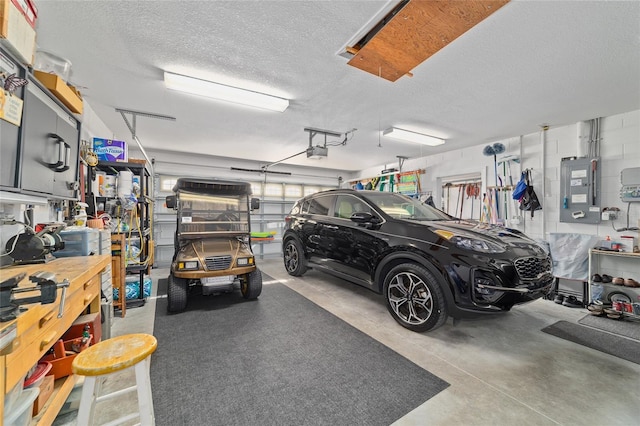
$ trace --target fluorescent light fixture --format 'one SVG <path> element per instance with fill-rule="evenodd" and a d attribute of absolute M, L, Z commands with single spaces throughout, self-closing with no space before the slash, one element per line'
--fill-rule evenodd
<path fill-rule="evenodd" d="M 383 131 L 383 136 L 386 136 L 397 139 L 432 146 L 436 146 L 441 145 L 445 143 L 444 139 L 439 138 L 424 134 L 414 132 L 402 129 L 392 127 Z"/>
<path fill-rule="evenodd" d="M 289 105 L 289 100 L 257 92 L 200 79 L 184 76 L 164 71 L 164 79 L 166 87 L 170 89 L 220 100 L 274 111 L 282 112 L 286 110 Z"/>

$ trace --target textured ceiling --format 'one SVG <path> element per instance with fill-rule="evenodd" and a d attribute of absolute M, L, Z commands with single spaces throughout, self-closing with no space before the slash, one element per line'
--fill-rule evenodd
<path fill-rule="evenodd" d="M 138 118 L 137 135 L 147 149 L 183 151 L 274 162 L 306 149 L 309 135 L 302 128 L 313 127 L 340 132 L 358 129 L 345 146 L 330 147 L 328 157 L 314 161 L 301 154 L 286 163 L 346 170 L 357 170 L 395 162 L 398 155 L 412 158 L 535 132 L 543 123 L 555 126 L 640 109 L 640 2 L 582 1 L 512 1 L 413 70 L 414 77 L 404 77 L 392 83 L 347 65 L 346 60 L 335 53 L 388 2 L 384 1 L 53 1 L 39 0 L 38 46 L 72 61 L 71 82 L 81 87 L 84 97 L 114 134 L 105 136 L 131 141 L 131 135 L 116 107 L 175 116 L 175 122 Z M 263 111 L 171 91 L 164 87 L 163 70 L 235 84 L 291 99 L 290 107 L 283 113 Z M 428 130 L 449 140 L 442 147 L 427 147 L 379 137 L 379 131 L 391 126 Z M 314 144 L 324 142 L 316 137 Z"/>

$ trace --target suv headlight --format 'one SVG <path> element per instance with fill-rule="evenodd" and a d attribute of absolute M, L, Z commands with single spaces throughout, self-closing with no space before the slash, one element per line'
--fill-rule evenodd
<path fill-rule="evenodd" d="M 199 269 L 199 262 L 197 261 L 187 261 L 183 262 L 178 262 L 178 269 L 181 270 L 195 270 Z"/>
<path fill-rule="evenodd" d="M 252 257 L 243 257 L 237 259 L 236 264 L 238 267 L 245 266 L 250 266 L 254 264 L 254 258 Z"/>
<path fill-rule="evenodd" d="M 447 230 L 436 230 L 435 233 L 451 242 L 461 248 L 483 253 L 502 253 L 506 251 L 502 246 L 487 240 L 462 234 L 456 234 Z"/>

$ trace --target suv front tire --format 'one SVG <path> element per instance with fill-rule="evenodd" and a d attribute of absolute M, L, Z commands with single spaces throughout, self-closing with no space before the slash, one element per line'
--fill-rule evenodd
<path fill-rule="evenodd" d="M 424 267 L 411 263 L 405 263 L 393 267 L 386 275 L 384 281 L 384 293 L 388 310 L 396 321 L 405 328 L 418 332 L 424 332 L 438 328 L 445 323 L 447 316 L 444 294 L 436 278 Z"/>

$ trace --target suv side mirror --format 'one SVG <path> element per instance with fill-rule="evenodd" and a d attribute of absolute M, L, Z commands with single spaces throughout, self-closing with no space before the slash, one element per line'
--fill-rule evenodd
<path fill-rule="evenodd" d="M 256 198 L 251 198 L 250 203 L 251 210 L 258 210 L 260 207 L 260 199 Z"/>
<path fill-rule="evenodd" d="M 371 226 L 375 226 L 381 223 L 380 219 L 372 214 L 367 212 L 355 212 L 350 216 L 350 220 L 359 224 Z"/>
<path fill-rule="evenodd" d="M 167 208 L 171 209 L 175 209 L 177 205 L 176 198 L 175 194 L 171 196 L 167 196 L 166 199 L 166 204 Z"/>

